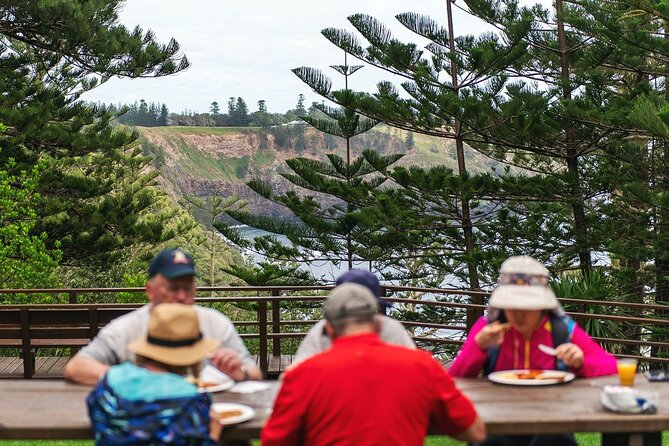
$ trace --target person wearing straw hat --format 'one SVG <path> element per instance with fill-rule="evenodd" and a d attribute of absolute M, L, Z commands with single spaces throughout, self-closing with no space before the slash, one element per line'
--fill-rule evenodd
<path fill-rule="evenodd" d="M 97 445 L 135 444 L 214 445 L 214 440 L 210 434 L 211 425 L 214 438 L 220 435 L 219 423 L 211 421 L 209 413 L 211 400 L 207 393 L 199 393 L 195 385 L 183 378 L 190 373 L 199 374 L 199 363 L 220 345 L 218 341 L 203 337 L 199 324 L 198 315 L 194 306 L 166 303 L 152 308 L 147 333 L 129 344 L 128 348 L 136 355 L 136 364 L 125 362 L 110 368 L 87 398 L 87 404 Z"/>
<path fill-rule="evenodd" d="M 196 273 L 194 260 L 191 255 L 178 248 L 164 249 L 154 257 L 149 266 L 149 280 L 146 286 L 146 292 L 149 304 L 120 317 L 107 324 L 89 344 L 81 350 L 67 363 L 64 372 L 66 379 L 82 384 L 94 385 L 105 374 L 109 367 L 127 361 L 133 361 L 135 355 L 128 347 L 129 343 L 140 336 L 146 334 L 151 309 L 165 303 L 179 303 L 193 306 L 197 312 L 201 329 L 205 336 L 217 340 L 220 344 L 208 359 L 211 364 L 237 381 L 249 379 L 260 379 L 263 375 L 248 351 L 229 318 L 214 309 L 194 305 L 196 292 Z"/>
<path fill-rule="evenodd" d="M 378 301 L 369 289 L 356 283 L 346 283 L 333 288 L 324 305 L 326 332 L 334 340 L 331 348 L 304 361 L 285 373 L 283 384 L 276 399 L 272 413 L 261 434 L 261 444 L 265 446 L 320 445 L 341 444 L 422 446 L 429 427 L 439 432 L 464 441 L 480 441 L 485 438 L 485 427 L 468 398 L 459 391 L 440 363 L 424 351 L 383 343 L 379 336 Z"/>
<path fill-rule="evenodd" d="M 499 283 L 490 296 L 487 314 L 473 325 L 461 350 L 449 369 L 451 375 L 457 377 L 474 377 L 502 370 L 530 369 L 543 370 L 568 370 L 581 377 L 593 377 L 617 373 L 616 359 L 597 344 L 587 333 L 565 314 L 549 284 L 549 271 L 539 262 L 530 256 L 513 256 L 504 261 L 500 269 Z M 519 445 L 576 445 L 571 434 L 550 436 L 521 436 L 492 438 L 482 444 L 487 446 L 498 445 L 514 446 Z M 540 344 L 555 348 L 555 357 L 538 348 Z"/>

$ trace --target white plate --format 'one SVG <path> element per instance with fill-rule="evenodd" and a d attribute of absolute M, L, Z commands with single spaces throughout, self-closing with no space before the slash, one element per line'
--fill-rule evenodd
<path fill-rule="evenodd" d="M 216 417 L 222 425 L 228 425 L 240 423 L 252 419 L 255 415 L 255 411 L 250 407 L 245 405 L 234 403 L 213 403 L 211 406 L 211 410 L 215 413 L 229 411 L 241 411 L 239 415 L 229 417 L 221 419 Z"/>
<path fill-rule="evenodd" d="M 526 369 L 521 369 L 519 370 L 510 370 L 494 372 L 488 375 L 488 379 L 493 382 L 502 384 L 522 386 L 538 386 L 564 383 L 572 381 L 575 377 L 574 373 L 554 370 L 545 370 L 538 376 L 542 379 L 521 379 L 517 377 L 517 374 L 526 373 L 530 371 Z"/>
<path fill-rule="evenodd" d="M 202 381 L 217 384 L 209 387 L 198 387 L 198 392 L 203 393 L 208 392 L 210 393 L 223 391 L 232 387 L 236 382 L 227 375 L 211 365 L 207 364 L 202 369 L 199 376 L 199 380 Z"/>

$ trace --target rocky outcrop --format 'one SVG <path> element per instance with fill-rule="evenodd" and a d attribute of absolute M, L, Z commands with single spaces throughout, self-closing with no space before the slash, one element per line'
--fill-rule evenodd
<path fill-rule="evenodd" d="M 217 195 L 228 197 L 235 196 L 247 201 L 251 211 L 279 217 L 289 217 L 290 213 L 280 206 L 269 202 L 253 192 L 246 184 L 250 179 L 259 178 L 271 184 L 276 193 L 298 189 L 278 174 L 289 170 L 285 161 L 298 156 L 324 160 L 329 152 L 345 157 L 344 139 L 329 137 L 314 129 L 302 127 L 297 129 L 285 128 L 268 129 L 247 128 L 168 127 L 141 128 L 142 141 L 144 150 L 155 157 L 155 165 L 161 172 L 161 181 L 166 190 L 177 199 L 183 196 L 204 196 Z M 358 156 L 364 148 L 370 148 L 382 154 L 402 153 L 406 155 L 399 163 L 427 166 L 442 164 L 454 166 L 450 141 L 422 136 L 416 138 L 416 147 L 407 149 L 403 132 L 397 129 L 378 127 L 371 131 L 355 137 L 352 141 L 353 156 Z"/>

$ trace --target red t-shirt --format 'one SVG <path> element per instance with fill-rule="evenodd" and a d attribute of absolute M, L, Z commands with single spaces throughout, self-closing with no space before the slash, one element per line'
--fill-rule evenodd
<path fill-rule="evenodd" d="M 455 386 L 453 381 L 441 365 L 426 352 L 382 343 L 375 333 L 341 337 L 335 340 L 332 348 L 303 362 L 287 373 L 274 405 L 273 413 L 262 431 L 261 442 L 263 446 L 292 445 L 422 445 L 429 426 L 444 434 L 455 434 L 465 431 L 476 420 L 476 413 L 472 404 Z"/>

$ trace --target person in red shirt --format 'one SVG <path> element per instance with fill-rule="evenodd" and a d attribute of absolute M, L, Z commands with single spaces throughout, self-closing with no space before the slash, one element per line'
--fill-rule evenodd
<path fill-rule="evenodd" d="M 448 435 L 463 441 L 479 442 L 485 438 L 485 427 L 469 399 L 460 392 L 442 366 L 426 352 L 383 343 L 378 336 L 377 301 L 368 289 L 355 283 L 346 283 L 335 288 L 325 302 L 326 331 L 333 340 L 333 348 L 308 359 L 286 373 L 271 416 L 261 434 L 262 446 L 351 444 L 360 445 L 408 445 L 422 446 L 428 431 Z"/>

